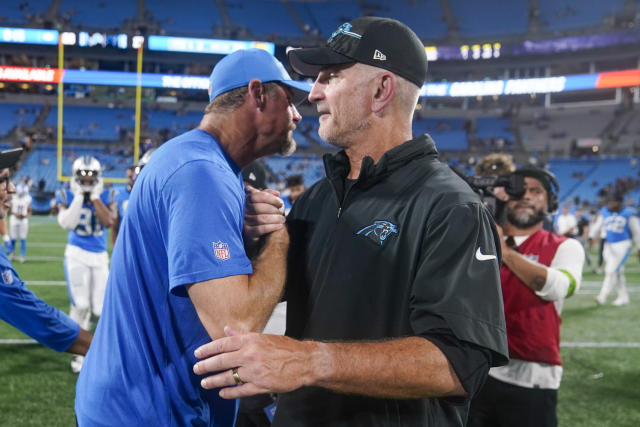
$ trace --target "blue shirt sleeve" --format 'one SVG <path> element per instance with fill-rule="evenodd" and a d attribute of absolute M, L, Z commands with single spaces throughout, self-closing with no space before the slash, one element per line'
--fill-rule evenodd
<path fill-rule="evenodd" d="M 207 160 L 200 160 L 187 163 L 172 175 L 162 189 L 162 198 L 168 222 L 167 233 L 167 249 L 170 289 L 175 295 L 186 296 L 184 285 L 233 275 L 250 274 L 252 270 L 251 264 L 245 252 L 242 233 L 244 210 L 244 193 L 241 178 L 223 167 Z"/>
<path fill-rule="evenodd" d="M 0 318 L 39 342 L 59 352 L 66 351 L 75 341 L 79 332 L 79 325 L 60 310 L 47 304 L 26 287 L 12 268 L 0 266 Z"/>

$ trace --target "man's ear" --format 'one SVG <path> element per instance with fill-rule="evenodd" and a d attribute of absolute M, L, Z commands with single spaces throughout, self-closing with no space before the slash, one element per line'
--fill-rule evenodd
<path fill-rule="evenodd" d="M 395 94 L 397 86 L 397 78 L 392 72 L 383 72 L 376 79 L 376 85 L 375 92 L 372 104 L 372 110 L 375 114 L 381 112 L 392 100 Z"/>
<path fill-rule="evenodd" d="M 251 101 L 253 105 L 257 108 L 261 110 L 264 108 L 266 101 L 266 97 L 263 84 L 260 80 L 256 79 L 252 79 L 248 85 L 248 94 Z"/>

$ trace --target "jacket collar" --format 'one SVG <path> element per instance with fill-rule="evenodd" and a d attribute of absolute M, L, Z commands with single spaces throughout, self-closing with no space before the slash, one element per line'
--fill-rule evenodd
<path fill-rule="evenodd" d="M 438 154 L 433 141 L 428 134 L 424 134 L 391 149 L 382 155 L 377 164 L 374 164 L 373 159 L 369 156 L 365 156 L 362 161 L 361 170 L 358 179 L 358 183 L 367 187 L 372 185 L 387 175 L 395 171 L 414 159 L 429 156 L 436 158 Z M 325 154 L 323 157 L 326 173 L 328 178 L 335 183 L 344 181 L 348 174 L 350 167 L 349 158 L 343 150 L 335 154 Z"/>

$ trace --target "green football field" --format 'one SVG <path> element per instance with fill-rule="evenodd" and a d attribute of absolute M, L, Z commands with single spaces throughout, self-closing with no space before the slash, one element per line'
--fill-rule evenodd
<path fill-rule="evenodd" d="M 632 301 L 630 305 L 621 308 L 596 306 L 593 299 L 598 291 L 602 277 L 586 271 L 580 292 L 566 301 L 563 314 L 562 355 L 564 362 L 564 379 L 560 390 L 558 414 L 561 426 L 584 426 L 603 427 L 640 426 L 640 265 L 635 254 L 627 264 L 627 278 Z M 26 336 L 5 323 L 0 322 L 0 426 L 74 426 L 73 404 L 76 377 L 69 369 L 70 355 L 57 353 L 40 345 L 32 343 Z M 30 289 L 46 301 L 68 312 L 69 302 L 62 264 L 66 234 L 52 218 L 34 217 L 31 221 L 26 263 L 16 264 L 16 268 Z"/>

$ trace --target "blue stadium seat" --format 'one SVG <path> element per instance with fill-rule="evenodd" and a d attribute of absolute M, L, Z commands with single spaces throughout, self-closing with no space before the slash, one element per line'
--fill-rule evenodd
<path fill-rule="evenodd" d="M 432 137 L 439 151 L 464 151 L 468 150 L 468 141 L 466 132 L 463 128 L 465 122 L 465 118 L 430 118 L 428 119 L 414 119 L 413 124 L 413 135 L 416 136 L 427 133 Z"/>
<path fill-rule="evenodd" d="M 173 110 L 144 110 L 143 115 L 146 120 L 147 129 L 157 132 L 164 128 L 169 129 L 171 137 L 185 132 L 198 126 L 198 125 L 202 119 L 203 113 L 201 112 L 190 111 L 184 114 L 179 114 Z"/>
<path fill-rule="evenodd" d="M 149 1 L 145 2 L 146 8 L 165 30 L 168 35 L 188 35 L 204 37 L 211 37 L 214 27 L 222 25 L 222 21 L 214 0 L 207 1 L 193 0 L 183 0 L 178 3 L 172 2 L 163 2 Z"/>
<path fill-rule="evenodd" d="M 40 179 L 45 179 L 45 191 L 54 191 L 60 188 L 61 184 L 57 179 L 57 147 L 54 145 L 37 145 L 27 157 L 15 178 L 17 180 L 27 177 L 31 178 L 36 185 Z M 72 162 L 78 157 L 84 155 L 90 155 L 96 157 L 102 165 L 104 177 L 111 177 L 124 178 L 126 169 L 134 162 L 131 157 L 118 154 L 111 154 L 105 153 L 105 145 L 88 146 L 78 146 L 65 144 L 63 147 L 63 158 L 62 171 L 64 176 L 71 176 Z"/>
<path fill-rule="evenodd" d="M 500 138 L 513 142 L 516 139 L 510 129 L 511 125 L 509 119 L 492 117 L 480 117 L 476 119 L 476 136 L 483 139 Z"/>
<path fill-rule="evenodd" d="M 621 10 L 625 4 L 625 0 L 610 0 L 606 1 L 594 0 L 581 1 L 553 0 L 539 0 L 540 14 L 540 21 L 543 23 L 545 31 L 560 31 L 584 28 L 598 26 L 602 25 L 605 18 L 613 16 L 616 12 Z"/>
<path fill-rule="evenodd" d="M 135 19 L 137 16 L 137 2 L 128 0 L 62 0 L 58 10 L 59 15 L 69 15 L 72 25 L 79 26 L 90 29 L 103 29 L 110 28 L 119 30 L 125 20 L 130 19 Z"/>
<path fill-rule="evenodd" d="M 309 154 L 295 154 L 288 157 L 284 157 L 277 155 L 265 158 L 265 162 L 267 166 L 280 182 L 284 181 L 289 176 L 299 174 L 303 176 L 303 181 L 307 187 L 311 186 L 317 181 L 325 176 L 323 162 L 319 157 Z"/>
<path fill-rule="evenodd" d="M 263 0 L 229 0 L 225 2 L 226 10 L 232 22 L 237 25 L 241 25 L 251 31 L 256 38 L 271 39 L 275 36 L 286 38 L 299 39 L 303 37 L 304 33 L 286 9 L 281 1 L 271 0 L 267 1 Z"/>
<path fill-rule="evenodd" d="M 134 110 L 130 108 L 122 108 L 122 109 L 102 107 L 74 106 L 65 106 L 63 110 L 64 136 L 64 140 L 89 141 L 119 141 L 121 130 L 134 128 Z M 57 128 L 57 106 L 52 108 L 45 121 L 45 125 Z"/>
<path fill-rule="evenodd" d="M 42 110 L 41 106 L 30 104 L 0 104 L 0 117 L 3 117 L 0 121 L 0 137 L 5 136 L 16 126 L 29 126 L 33 124 Z"/>
<path fill-rule="evenodd" d="M 24 0 L 2 0 L 2 8 L 0 11 L 0 26 L 27 26 L 31 17 L 37 14 L 44 15 L 50 3 L 46 2 L 28 2 Z"/>
<path fill-rule="evenodd" d="M 577 159 L 550 159 L 550 169 L 558 178 L 560 185 L 560 200 L 571 198 L 578 197 L 583 201 L 588 201 L 594 205 L 598 199 L 598 192 L 604 187 L 609 184 L 614 184 L 618 178 L 632 177 L 637 180 L 638 172 L 632 165 L 631 158 L 627 157 L 615 157 L 613 158 Z M 582 173 L 585 178 L 577 178 L 576 174 Z"/>
<path fill-rule="evenodd" d="M 365 11 L 375 16 L 387 17 L 399 20 L 407 25 L 423 40 L 434 40 L 446 38 L 447 32 L 447 28 L 442 7 L 440 1 L 414 1 L 408 2 L 389 4 L 391 2 L 367 2 Z"/>
<path fill-rule="evenodd" d="M 458 20 L 459 32 L 461 36 L 470 38 L 479 37 L 513 35 L 522 34 L 526 32 L 528 28 L 528 20 L 527 13 L 530 3 L 526 0 L 505 1 L 501 0 L 486 0 L 482 1 L 468 0 L 457 0 L 449 2 L 454 17 Z M 430 20 L 426 23 L 430 24 Z"/>

